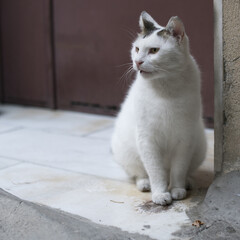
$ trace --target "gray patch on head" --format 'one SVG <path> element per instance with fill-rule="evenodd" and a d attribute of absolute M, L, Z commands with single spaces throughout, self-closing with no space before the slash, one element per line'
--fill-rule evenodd
<path fill-rule="evenodd" d="M 164 29 L 160 30 L 157 34 L 159 36 L 165 39 L 165 40 L 169 38 L 170 35 L 171 37 L 171 35 L 170 31 L 166 29 Z"/>
<path fill-rule="evenodd" d="M 144 39 L 145 37 L 151 35 L 154 31 L 159 29 L 160 28 L 156 28 L 153 23 L 148 21 L 145 19 L 143 19 L 144 27 L 143 32 L 141 33 L 143 36 Z"/>

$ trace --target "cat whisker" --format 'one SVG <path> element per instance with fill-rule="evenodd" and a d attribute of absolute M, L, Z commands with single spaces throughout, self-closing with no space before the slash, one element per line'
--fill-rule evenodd
<path fill-rule="evenodd" d="M 123 74 L 119 80 L 118 83 L 121 83 L 119 82 L 123 83 L 123 87 L 127 86 L 127 83 L 134 71 L 133 66 L 132 68 L 132 63 L 131 66 L 128 67 L 128 68 Z"/>
<path fill-rule="evenodd" d="M 121 85 L 123 81 L 124 84 L 122 85 L 125 86 L 125 82 L 128 80 L 125 81 L 125 79 L 127 79 L 128 72 L 129 72 L 132 67 L 132 62 L 128 62 L 130 63 L 119 64 L 121 65 L 115 66 L 116 68 L 127 67 L 127 68 L 124 72 L 120 78 L 118 78 L 117 85 Z"/>
<path fill-rule="evenodd" d="M 115 66 L 118 67 L 131 66 L 132 65 L 131 61 L 130 63 L 127 63 Z"/>
<path fill-rule="evenodd" d="M 136 38 L 136 34 L 132 29 L 128 28 L 125 26 L 123 27 L 125 28 L 121 29 L 129 34 L 127 35 L 131 37 L 131 40 L 134 40 Z"/>
<path fill-rule="evenodd" d="M 131 65 L 125 72 L 122 76 L 121 79 L 129 80 L 128 79 L 128 78 L 131 74 L 133 72 L 133 68 Z"/>

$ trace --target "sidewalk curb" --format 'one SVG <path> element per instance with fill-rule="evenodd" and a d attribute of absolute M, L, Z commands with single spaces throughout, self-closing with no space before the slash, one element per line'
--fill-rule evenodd
<path fill-rule="evenodd" d="M 138 234 L 134 234 L 123 231 L 118 228 L 100 225 L 78 216 L 63 212 L 63 211 L 54 209 L 41 205 L 22 200 L 0 189 L 0 240 L 7 240 L 49 240 L 126 240 L 152 240 L 147 236 Z"/>

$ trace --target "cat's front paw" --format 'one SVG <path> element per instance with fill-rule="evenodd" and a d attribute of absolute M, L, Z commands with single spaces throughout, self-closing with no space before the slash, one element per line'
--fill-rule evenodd
<path fill-rule="evenodd" d="M 157 192 L 155 193 L 153 193 L 152 196 L 152 201 L 157 204 L 163 205 L 167 205 L 171 204 L 172 200 L 171 194 L 168 192 L 161 193 Z"/>
<path fill-rule="evenodd" d="M 143 192 L 147 192 L 151 190 L 149 179 L 145 178 L 143 179 L 138 179 L 136 183 L 137 185 L 138 190 Z"/>
<path fill-rule="evenodd" d="M 187 194 L 187 193 L 186 189 L 182 188 L 173 188 L 171 191 L 171 193 L 172 199 L 176 200 L 180 200 L 185 198 Z"/>

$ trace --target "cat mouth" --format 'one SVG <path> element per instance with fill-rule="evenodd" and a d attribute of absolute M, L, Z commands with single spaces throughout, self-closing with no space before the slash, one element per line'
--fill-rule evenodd
<path fill-rule="evenodd" d="M 141 74 L 149 74 L 151 72 L 142 71 L 144 70 L 139 70 Z"/>

